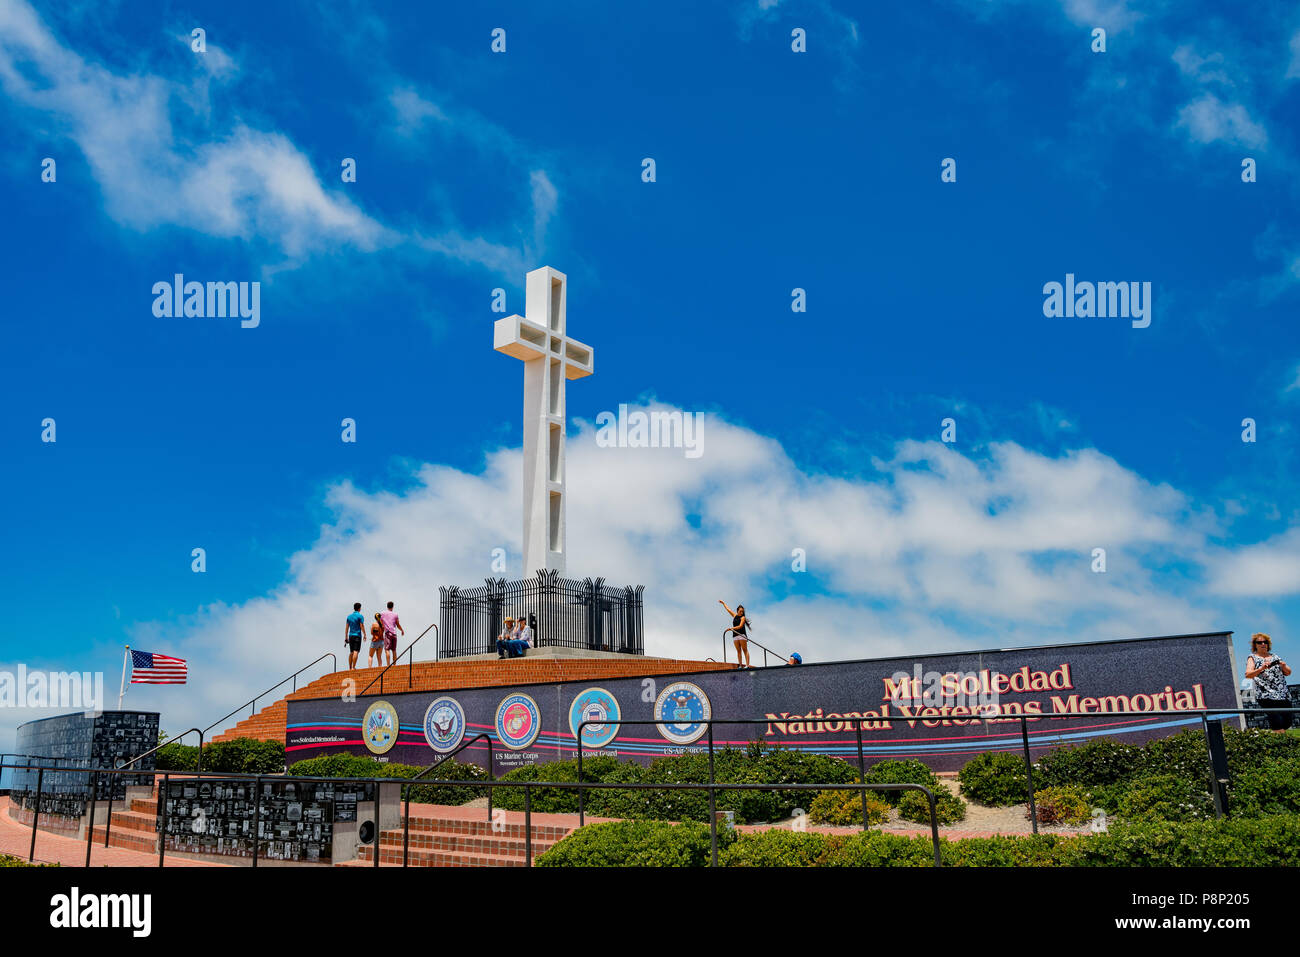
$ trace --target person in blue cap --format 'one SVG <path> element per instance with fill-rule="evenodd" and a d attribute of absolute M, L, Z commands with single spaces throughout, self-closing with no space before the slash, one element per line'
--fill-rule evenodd
<path fill-rule="evenodd" d="M 802 656 L 797 652 L 792 652 L 788 660 L 788 665 L 802 665 Z"/>

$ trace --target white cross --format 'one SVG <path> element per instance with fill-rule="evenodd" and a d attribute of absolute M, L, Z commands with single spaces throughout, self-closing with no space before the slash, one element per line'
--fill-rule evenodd
<path fill-rule="evenodd" d="M 511 315 L 494 323 L 494 349 L 524 361 L 523 504 L 524 578 L 542 569 L 565 570 L 565 381 L 591 375 L 594 371 L 594 351 L 588 346 L 566 335 L 567 276 L 548 266 L 527 272 L 525 316 Z"/>

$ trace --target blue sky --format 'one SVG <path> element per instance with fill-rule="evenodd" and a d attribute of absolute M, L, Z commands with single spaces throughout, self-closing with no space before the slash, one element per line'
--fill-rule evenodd
<path fill-rule="evenodd" d="M 334 645 L 350 602 L 395 600 L 413 625 L 436 617 L 437 584 L 480 582 L 500 546 L 518 575 L 521 369 L 491 349 L 492 290 L 522 313 L 524 271 L 549 264 L 569 275 L 569 331 L 596 349 L 597 375 L 569 385 L 570 571 L 647 584 L 649 650 L 694 657 L 717 653 L 718 597 L 746 602 L 767 638 L 822 658 L 1211 630 L 1272 631 L 1284 656 L 1300 612 L 1300 531 L 1295 420 L 1300 406 L 1300 237 L 1294 216 L 1300 167 L 1300 14 L 1292 4 L 1125 3 L 1108 0 L 929 0 L 870 9 L 824 2 L 440 5 L 48 3 L 0 0 L 0 273 L 4 529 L 0 593 L 12 622 L 3 666 L 102 671 L 115 688 L 123 643 L 192 658 L 191 689 L 132 689 L 127 701 L 164 710 L 164 726 L 203 723 Z M 590 422 L 624 402 L 706 413 L 706 454 L 686 460 L 678 450 L 597 449 Z M 261 324 L 154 317 L 152 285 L 179 272 L 199 281 L 261 281 Z M 1152 283 L 1152 323 L 1044 317 L 1043 285 L 1078 279 Z M 357 420 L 358 443 L 340 442 L 342 418 Z M 1090 571 L 1092 548 L 1107 548 L 1106 574 Z M 791 572 L 791 549 L 806 549 L 808 572 Z M 957 442 L 939 442 L 944 417 L 956 419 Z M 342 158 L 357 160 L 357 182 L 340 181 Z M 957 182 L 940 182 L 943 158 L 957 160 Z M 192 548 L 207 550 L 207 572 L 191 572 Z M 791 312 L 792 289 L 806 289 L 807 313 Z M 1091 52 L 1093 27 L 1107 29 L 1105 53 Z M 57 442 L 40 441 L 44 418 L 56 419 Z M 1240 440 L 1245 417 L 1257 420 L 1257 442 Z M 1242 183 L 1243 158 L 1256 160 L 1257 182 Z M 506 52 L 491 52 L 492 29 L 506 30 Z M 206 53 L 190 49 L 193 28 L 206 30 Z M 790 49 L 794 29 L 806 30 L 807 53 Z"/>

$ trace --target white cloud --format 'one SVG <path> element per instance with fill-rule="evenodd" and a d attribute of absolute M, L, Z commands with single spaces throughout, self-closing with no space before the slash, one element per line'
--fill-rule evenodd
<path fill-rule="evenodd" d="M 1122 30 L 1130 26 L 1139 19 L 1138 15 L 1129 9 L 1127 0 L 1061 0 L 1060 5 L 1067 18 L 1077 25 L 1091 27 L 1101 27 L 1112 33 Z"/>
<path fill-rule="evenodd" d="M 698 659 L 719 654 L 723 625 L 716 599 L 745 602 L 757 621 L 756 637 L 779 653 L 800 649 L 806 660 L 879 656 L 917 647 L 927 651 L 1210 630 L 1224 626 L 1224 609 L 1186 586 L 1180 569 L 1200 566 L 1216 529 L 1181 492 L 1146 480 L 1093 449 L 1051 457 L 1005 442 L 979 460 L 936 442 L 903 441 L 862 480 L 803 471 L 772 440 L 709 415 L 703 457 L 688 460 L 679 449 L 598 449 L 591 425 L 583 423 L 568 445 L 570 574 L 646 585 L 647 651 Z M 191 658 L 195 679 L 187 698 L 151 691 L 170 728 L 206 721 L 325 651 L 342 652 L 343 617 L 357 599 L 370 611 L 393 599 L 412 636 L 436 618 L 438 584 L 473 585 L 491 574 L 492 549 L 508 548 L 510 577 L 519 576 L 520 453 L 513 449 L 492 452 L 478 475 L 432 464 L 418 468 L 415 488 L 401 495 L 338 485 L 326 499 L 336 518 L 312 545 L 293 557 L 286 582 L 250 602 L 204 608 L 193 621 L 139 625 L 131 644 Z M 1227 552 L 1214 552 L 1213 570 L 1219 593 L 1238 594 L 1258 561 L 1250 551 L 1241 565 Z M 1094 546 L 1108 551 L 1107 573 L 1089 570 Z M 790 572 L 793 548 L 805 548 L 809 573 Z M 422 659 L 433 655 L 432 636 L 420 648 Z"/>
<path fill-rule="evenodd" d="M 1267 135 L 1263 127 L 1253 120 L 1244 106 L 1238 103 L 1226 103 L 1213 94 L 1207 93 L 1183 107 L 1179 112 L 1176 125 L 1185 130 L 1194 141 L 1203 144 L 1220 141 L 1231 144 L 1255 148 L 1263 147 L 1267 141 Z"/>
<path fill-rule="evenodd" d="M 202 138 L 179 132 L 192 127 L 194 117 L 210 123 L 210 85 L 239 71 L 229 54 L 209 44 L 190 83 L 148 74 L 127 74 L 87 60 L 60 43 L 25 0 L 0 2 L 0 87 L 14 102 L 39 113 L 83 153 L 102 192 L 106 213 L 119 223 L 139 231 L 174 225 L 219 238 L 264 242 L 292 260 L 350 245 L 367 252 L 406 242 L 472 266 L 519 275 L 528 253 L 447 226 L 433 239 L 416 230 L 398 232 L 359 209 L 339 184 L 331 189 L 325 183 L 337 181 L 337 167 L 330 167 L 323 181 L 302 151 L 283 133 L 255 129 L 236 120 L 223 131 L 206 131 Z M 396 89 L 390 99 L 400 127 L 414 131 L 429 119 L 450 122 L 446 113 L 411 89 Z M 530 180 L 536 243 L 556 210 L 557 193 L 543 171 Z M 484 148 L 505 149 L 514 142 L 503 131 L 472 115 L 460 126 Z"/>
<path fill-rule="evenodd" d="M 417 91 L 410 87 L 404 86 L 395 89 L 390 92 L 389 100 L 396 117 L 396 130 L 403 135 L 410 136 L 419 132 L 429 120 L 446 122 L 448 117 L 439 106 L 421 97 Z"/>
<path fill-rule="evenodd" d="M 1295 594 L 1300 591 L 1300 528 L 1293 528 L 1264 542 L 1215 555 L 1208 563 L 1210 589 L 1215 593 L 1237 597 L 1269 597 Z"/>
<path fill-rule="evenodd" d="M 545 238 L 548 225 L 558 206 L 558 192 L 544 170 L 535 170 L 530 173 L 531 195 L 534 218 L 533 251 L 534 257 L 540 257 L 545 248 Z"/>
<path fill-rule="evenodd" d="M 264 238 L 292 256 L 344 242 L 371 249 L 384 238 L 384 229 L 340 194 L 327 192 L 300 151 L 283 136 L 237 126 L 227 137 L 208 143 L 189 142 L 177 135 L 170 116 L 173 98 L 184 101 L 191 90 L 154 75 L 119 75 L 61 46 L 27 3 L 18 0 L 0 5 L 0 86 L 16 102 L 46 114 L 80 148 L 101 187 L 109 215 L 135 229 L 175 224 L 225 238 Z"/>
<path fill-rule="evenodd" d="M 1183 75 L 1204 84 L 1217 83 L 1227 87 L 1234 85 L 1223 68 L 1225 61 L 1223 53 L 1216 52 L 1204 57 L 1199 56 L 1191 45 L 1185 44 L 1175 48 L 1172 58 Z"/>

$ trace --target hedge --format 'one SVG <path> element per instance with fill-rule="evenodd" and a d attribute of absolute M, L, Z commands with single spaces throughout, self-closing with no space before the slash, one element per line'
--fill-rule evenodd
<path fill-rule="evenodd" d="M 283 742 L 246 738 L 236 739 L 206 744 L 203 749 L 203 770 L 228 773 L 281 774 L 285 768 L 285 751 Z M 198 747 L 170 741 L 156 752 L 156 768 L 160 771 L 196 771 L 198 767 Z"/>
<path fill-rule="evenodd" d="M 724 748 L 714 752 L 715 782 L 775 785 L 794 783 L 820 784 L 856 782 L 859 773 L 852 765 L 836 758 L 754 742 L 746 748 Z M 627 790 L 604 788 L 584 792 L 584 809 L 591 815 L 646 820 L 708 822 L 708 790 Z M 611 783 L 708 783 L 710 763 L 706 752 L 660 757 L 646 766 L 605 757 L 583 759 L 583 782 Z M 807 809 L 818 792 L 781 790 L 717 790 L 715 808 L 734 812 L 737 823 L 767 822 L 785 819 L 800 809 Z M 520 767 L 506 774 L 502 780 L 577 782 L 577 764 L 575 759 Z M 531 809 L 541 812 L 571 812 L 577 809 L 577 789 L 537 789 L 530 789 Z M 507 809 L 523 810 L 523 788 L 497 789 L 496 804 Z"/>
<path fill-rule="evenodd" d="M 475 765 L 457 762 L 453 759 L 445 761 L 431 772 L 425 767 L 379 762 L 373 759 L 347 754 L 332 754 L 295 762 L 288 770 L 288 775 L 305 777 L 410 778 L 423 773 L 426 780 L 487 780 L 487 771 Z M 478 798 L 487 797 L 487 789 L 464 785 L 437 786 L 421 783 L 409 787 L 409 799 L 414 803 L 449 805 L 461 805 Z M 498 789 L 497 796 L 506 793 L 506 789 Z"/>
<path fill-rule="evenodd" d="M 1079 746 L 1054 749 L 1041 757 L 1034 766 L 1034 784 L 1055 798 L 1044 814 L 1040 800 L 1040 821 L 1078 819 L 1079 803 L 1083 799 L 1111 814 L 1134 820 L 1194 821 L 1212 816 L 1213 806 L 1209 791 L 1209 766 L 1204 733 L 1197 727 L 1136 746 L 1101 737 Z M 1231 775 L 1230 810 L 1240 816 L 1300 811 L 1300 735 L 1276 735 L 1264 729 L 1224 728 L 1224 739 Z M 987 805 L 1014 805 L 1028 800 L 1022 756 L 1011 753 L 977 755 L 958 774 L 964 796 Z M 1056 814 L 1058 799 L 1070 805 L 1063 816 Z"/>
<path fill-rule="evenodd" d="M 605 866 L 706 866 L 711 860 L 710 834 L 708 827 L 698 823 L 674 824 L 656 821 L 623 821 L 611 823 L 588 825 L 563 839 L 535 860 L 539 867 L 578 866 L 596 867 Z M 735 838 L 731 829 L 721 829 L 718 834 L 719 845 L 723 846 Z"/>
<path fill-rule="evenodd" d="M 946 867 L 1082 866 L 1151 867 L 1295 866 L 1300 863 L 1300 815 L 1276 815 L 1261 818 L 1176 822 L 1118 822 L 1106 832 L 1079 836 L 1037 835 L 940 840 L 941 859 Z M 727 829 L 718 830 L 720 866 L 932 866 L 934 845 L 928 838 L 869 831 L 847 836 L 775 829 L 739 836 Z M 626 821 L 585 826 L 557 843 L 535 861 L 540 866 L 706 866 L 710 859 L 709 829 L 703 825 L 645 821 Z"/>

